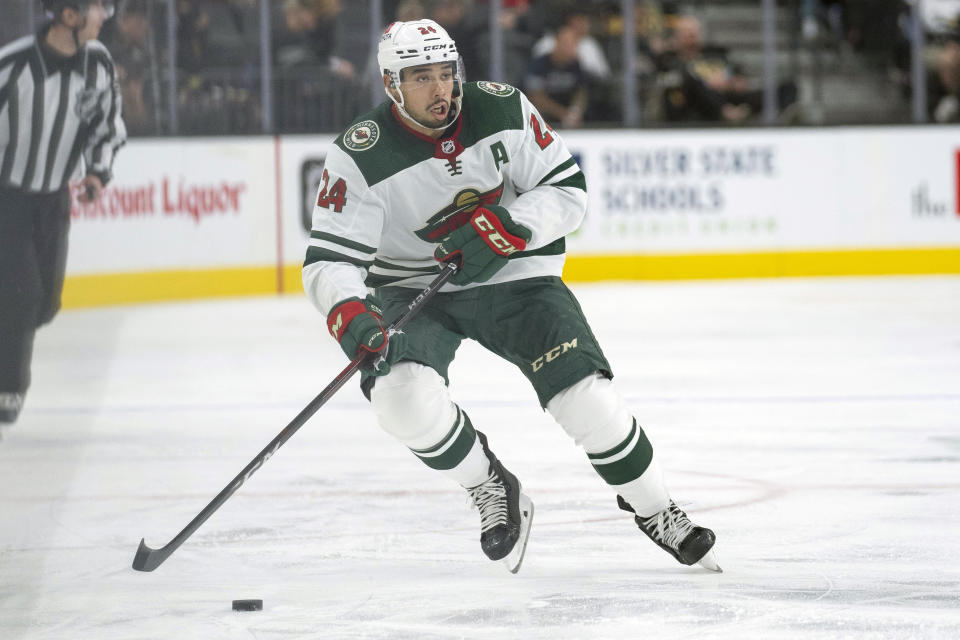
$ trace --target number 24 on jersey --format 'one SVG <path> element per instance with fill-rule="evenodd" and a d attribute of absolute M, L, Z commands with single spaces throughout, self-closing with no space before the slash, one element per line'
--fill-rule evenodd
<path fill-rule="evenodd" d="M 346 203 L 346 193 L 347 189 L 346 184 L 343 178 L 337 179 L 328 191 L 329 175 L 328 171 L 324 169 L 321 180 L 321 186 L 318 195 L 317 202 L 317 206 L 329 209 L 332 205 L 334 212 L 340 213 Z"/>

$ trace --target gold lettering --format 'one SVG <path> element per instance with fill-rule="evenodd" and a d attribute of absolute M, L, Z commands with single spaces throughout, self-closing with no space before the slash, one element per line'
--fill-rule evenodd
<path fill-rule="evenodd" d="M 337 317 L 335 322 L 331 328 L 331 333 L 335 339 L 339 340 L 338 332 L 339 332 L 342 326 L 342 313 L 338 313 Z"/>
<path fill-rule="evenodd" d="M 516 248 L 505 239 L 499 233 L 495 232 L 487 236 L 493 244 L 503 253 L 508 255 L 516 251 Z"/>
<path fill-rule="evenodd" d="M 547 363 L 551 362 L 564 353 L 571 349 L 577 348 L 577 338 L 575 338 L 569 342 L 565 342 L 551 349 L 546 353 L 535 360 L 531 365 L 534 372 L 538 371 Z"/>
<path fill-rule="evenodd" d="M 477 214 L 474 219 L 474 223 L 475 227 L 478 231 L 490 231 L 495 230 L 493 226 L 486 217 L 482 214 Z"/>

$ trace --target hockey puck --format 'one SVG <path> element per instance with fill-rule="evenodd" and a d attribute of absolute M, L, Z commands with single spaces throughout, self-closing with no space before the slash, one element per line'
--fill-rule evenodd
<path fill-rule="evenodd" d="M 232 601 L 232 609 L 236 611 L 261 611 L 263 607 L 263 601 L 260 599 L 241 599 Z"/>

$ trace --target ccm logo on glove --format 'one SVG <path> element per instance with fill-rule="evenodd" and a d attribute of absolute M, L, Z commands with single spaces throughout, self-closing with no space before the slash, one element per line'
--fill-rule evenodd
<path fill-rule="evenodd" d="M 524 239 L 508 233 L 503 227 L 499 219 L 492 215 L 490 216 L 484 215 L 489 212 L 481 208 L 471 219 L 471 224 L 492 249 L 501 255 L 506 256 L 525 248 L 526 244 Z"/>
<path fill-rule="evenodd" d="M 508 258 L 525 249 L 532 235 L 530 230 L 512 220 L 508 211 L 502 206 L 491 204 L 486 207 L 478 207 L 470 218 L 469 222 L 451 232 L 435 249 L 435 259 L 441 262 L 455 260 L 460 263 L 460 270 L 449 280 L 452 284 L 463 285 L 475 282 L 486 282 L 508 263 Z"/>

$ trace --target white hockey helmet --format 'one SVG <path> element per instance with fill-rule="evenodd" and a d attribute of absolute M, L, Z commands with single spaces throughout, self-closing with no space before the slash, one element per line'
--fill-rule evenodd
<path fill-rule="evenodd" d="M 456 118 L 461 108 L 463 74 L 462 62 L 455 43 L 446 30 L 433 20 L 423 19 L 411 21 L 391 23 L 380 38 L 377 57 L 381 72 L 388 76 L 392 88 L 396 89 L 399 99 L 385 87 L 385 91 L 403 116 L 416 122 L 404 109 L 403 96 L 399 89 L 401 81 L 401 71 L 405 68 L 447 62 L 454 64 L 454 86 L 452 97 L 455 108 L 450 109 L 450 121 Z"/>

